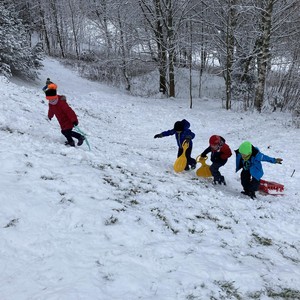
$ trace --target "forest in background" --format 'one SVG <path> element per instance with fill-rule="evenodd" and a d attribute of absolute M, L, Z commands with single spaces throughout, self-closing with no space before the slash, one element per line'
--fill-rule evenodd
<path fill-rule="evenodd" d="M 259 112 L 265 108 L 272 110 L 291 110 L 296 118 L 300 116 L 299 49 L 300 23 L 300 1 L 294 0 L 101 0 L 1 0 L 0 5 L 0 72 L 6 76 L 22 74 L 34 79 L 41 64 L 44 54 L 61 58 L 67 63 L 76 67 L 80 74 L 85 77 L 123 87 L 130 92 L 133 78 L 157 71 L 157 91 L 166 97 L 176 97 L 176 77 L 180 69 L 186 69 L 190 77 L 190 86 L 196 70 L 199 75 L 199 97 L 201 93 L 201 78 L 205 72 L 221 76 L 224 80 L 224 98 L 226 109 L 232 109 L 232 102 L 239 102 L 245 111 L 251 107 Z"/>

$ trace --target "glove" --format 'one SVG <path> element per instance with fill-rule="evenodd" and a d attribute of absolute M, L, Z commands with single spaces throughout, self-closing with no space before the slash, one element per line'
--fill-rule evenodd
<path fill-rule="evenodd" d="M 278 164 L 282 164 L 283 159 L 279 158 L 276 158 L 276 163 Z"/>
<path fill-rule="evenodd" d="M 74 121 L 73 124 L 75 126 L 79 125 L 78 124 L 78 121 Z"/>
<path fill-rule="evenodd" d="M 190 143 L 190 139 L 188 138 L 186 138 L 183 143 L 184 144 L 189 144 Z"/>
<path fill-rule="evenodd" d="M 157 134 L 153 137 L 156 138 L 162 138 L 164 136 L 161 134 Z"/>

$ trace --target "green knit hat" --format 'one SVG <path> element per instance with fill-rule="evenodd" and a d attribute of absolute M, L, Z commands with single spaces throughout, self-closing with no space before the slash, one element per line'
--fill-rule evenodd
<path fill-rule="evenodd" d="M 248 155 L 252 153 L 252 144 L 248 141 L 246 141 L 242 143 L 239 148 L 239 153 L 243 155 Z"/>

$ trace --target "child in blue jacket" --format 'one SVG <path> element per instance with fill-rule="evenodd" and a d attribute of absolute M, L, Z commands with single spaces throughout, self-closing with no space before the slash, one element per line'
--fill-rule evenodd
<path fill-rule="evenodd" d="M 177 157 L 179 157 L 183 152 L 182 144 L 185 142 L 189 142 L 189 146 L 185 153 L 187 160 L 187 164 L 185 170 L 190 170 L 189 165 L 193 169 L 197 168 L 196 167 L 196 161 L 195 159 L 191 157 L 191 155 L 193 144 L 192 140 L 195 136 L 195 134 L 188 128 L 190 128 L 190 124 L 187 120 L 183 119 L 183 120 L 175 122 L 174 127 L 174 128 L 160 133 L 155 135 L 154 138 L 160 138 L 172 135 L 175 135 L 176 140 L 178 147 L 178 152 Z"/>
<path fill-rule="evenodd" d="M 238 150 L 235 150 L 236 154 L 236 172 L 242 168 L 241 177 L 241 183 L 244 189 L 242 193 L 252 198 L 252 199 L 256 197 L 255 193 L 258 189 L 260 184 L 260 180 L 264 174 L 261 162 L 264 161 L 275 164 L 282 164 L 282 158 L 273 158 L 266 155 L 260 152 L 258 148 L 253 146 L 249 141 L 244 141 L 240 146 Z"/>

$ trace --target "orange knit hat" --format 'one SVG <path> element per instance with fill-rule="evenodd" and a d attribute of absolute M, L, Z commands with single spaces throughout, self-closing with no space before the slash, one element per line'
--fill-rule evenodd
<path fill-rule="evenodd" d="M 57 99 L 57 85 L 53 83 L 49 83 L 51 84 L 48 84 L 47 89 L 45 92 L 46 96 L 46 99 L 49 100 L 53 100 Z"/>

